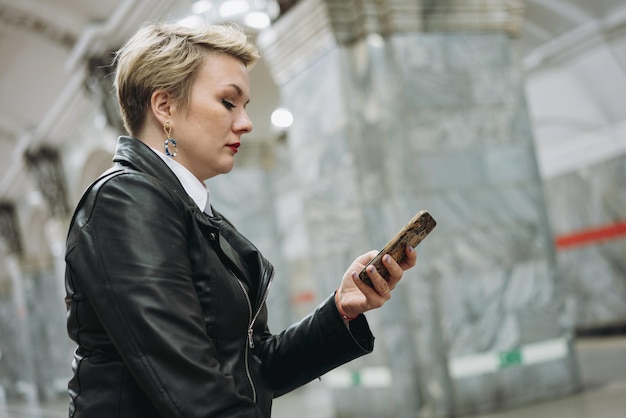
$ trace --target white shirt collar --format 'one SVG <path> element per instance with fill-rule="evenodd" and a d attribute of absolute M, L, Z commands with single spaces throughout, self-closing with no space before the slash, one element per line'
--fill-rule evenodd
<path fill-rule="evenodd" d="M 205 184 L 200 181 L 184 166 L 165 154 L 151 147 L 150 147 L 168 166 L 176 176 L 187 193 L 201 210 L 211 216 L 213 216 L 210 204 L 210 193 Z"/>

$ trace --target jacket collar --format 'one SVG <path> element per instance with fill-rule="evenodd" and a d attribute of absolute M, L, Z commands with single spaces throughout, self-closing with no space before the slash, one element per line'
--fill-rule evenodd
<path fill-rule="evenodd" d="M 178 193 L 184 193 L 184 189 L 173 172 L 169 168 L 164 161 L 149 148 L 146 144 L 135 138 L 127 136 L 119 136 L 113 159 L 114 162 L 124 165 L 157 178 L 170 190 L 174 190 Z"/>
<path fill-rule="evenodd" d="M 142 172 L 158 179 L 168 191 L 176 195 L 180 196 L 192 212 L 198 212 L 197 215 L 202 218 L 204 217 L 193 200 L 187 193 L 177 177 L 162 159 L 145 144 L 141 141 L 133 137 L 127 136 L 119 136 L 113 159 L 114 163 L 130 167 L 135 170 Z"/>

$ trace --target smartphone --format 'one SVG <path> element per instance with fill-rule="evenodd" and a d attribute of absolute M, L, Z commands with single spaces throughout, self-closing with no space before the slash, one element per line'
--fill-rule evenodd
<path fill-rule="evenodd" d="M 415 248 L 436 226 L 436 222 L 427 210 L 422 210 L 416 214 L 384 247 L 365 267 L 359 274 L 359 279 L 373 288 L 373 284 L 365 271 L 369 265 L 374 265 L 380 275 L 387 280 L 389 273 L 382 262 L 382 257 L 387 253 L 399 263 L 406 259 L 405 249 L 408 244 Z"/>

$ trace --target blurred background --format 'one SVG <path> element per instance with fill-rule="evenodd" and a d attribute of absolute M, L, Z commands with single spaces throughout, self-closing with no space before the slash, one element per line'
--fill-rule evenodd
<path fill-rule="evenodd" d="M 214 22 L 235 21 L 244 25 L 264 57 L 250 72 L 252 99 L 248 109 L 255 128 L 245 139 L 232 173 L 208 181 L 216 207 L 236 224 L 279 269 L 269 300 L 272 330 L 277 332 L 305 315 L 335 289 L 346 266 L 361 252 L 380 247 L 418 210 L 428 209 L 439 225 L 418 249 L 418 266 L 407 274 L 388 305 L 367 315 L 377 339 L 374 353 L 342 367 L 275 402 L 275 417 L 543 417 L 623 417 L 626 410 L 626 53 L 626 3 L 617 0 L 181 0 L 0 0 L 0 417 L 67 417 L 67 384 L 73 347 L 65 332 L 64 241 L 72 211 L 86 186 L 110 165 L 116 136 L 124 134 L 112 89 L 112 53 L 146 21 Z"/>

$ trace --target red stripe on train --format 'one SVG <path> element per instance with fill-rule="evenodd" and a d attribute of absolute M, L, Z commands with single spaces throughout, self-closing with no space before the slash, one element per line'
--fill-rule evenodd
<path fill-rule="evenodd" d="M 555 238 L 555 244 L 558 249 L 563 249 L 580 246 L 588 245 L 602 241 L 614 239 L 626 236 L 626 220 L 618 223 L 582 230 L 574 233 L 561 235 Z"/>

